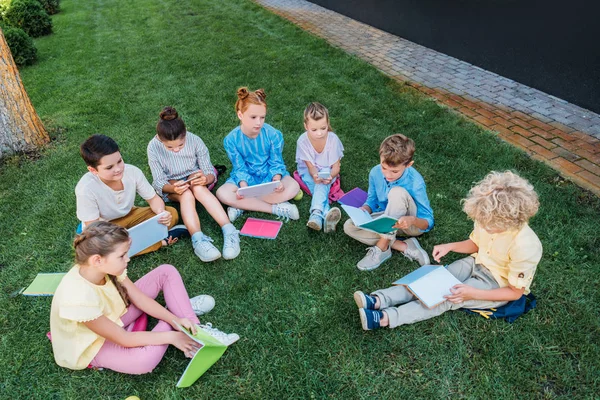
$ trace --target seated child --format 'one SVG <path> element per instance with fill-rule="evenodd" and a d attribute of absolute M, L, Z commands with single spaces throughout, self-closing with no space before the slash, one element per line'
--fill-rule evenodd
<path fill-rule="evenodd" d="M 304 112 L 304 125 L 306 132 L 301 135 L 297 141 L 296 158 L 298 173 L 313 195 L 310 210 L 310 215 L 307 226 L 312 229 L 319 231 L 324 227 L 324 233 L 333 232 L 341 217 L 340 208 L 334 207 L 330 209 L 328 196 L 331 186 L 338 176 L 344 149 L 341 142 L 335 133 L 331 132 L 328 110 L 319 103 L 310 103 Z M 319 171 L 329 171 L 329 176 L 325 178 L 318 178 Z"/>
<path fill-rule="evenodd" d="M 213 166 L 210 160 L 209 152 L 203 141 L 197 136 L 187 131 L 184 123 L 174 108 L 166 106 L 161 113 L 156 129 L 157 135 L 149 142 L 147 150 L 149 163 L 153 178 L 153 185 L 157 193 L 162 196 L 165 201 L 174 201 L 179 202 L 182 219 L 191 237 L 195 254 L 204 262 L 210 262 L 221 257 L 221 252 L 211 243 L 212 239 L 201 231 L 200 221 L 196 208 L 196 199 L 200 202 L 211 216 L 221 227 L 224 236 L 223 257 L 228 260 L 236 258 L 240 252 L 239 233 L 231 223 L 220 202 L 208 188 L 216 179 Z"/>
<path fill-rule="evenodd" d="M 126 229 L 108 222 L 100 221 L 90 224 L 74 241 L 76 263 L 60 282 L 52 301 L 50 320 L 53 353 L 57 365 L 78 371 L 87 367 L 104 368 L 127 374 L 141 374 L 151 372 L 161 360 L 170 344 L 182 351 L 186 357 L 192 357 L 198 349 L 198 344 L 176 328 L 176 323 L 193 331 L 201 327 L 197 316 L 210 311 L 214 306 L 214 298 L 204 295 L 189 299 L 183 281 L 176 268 L 170 265 L 161 265 L 148 273 L 134 283 L 127 277 L 128 252 L 130 240 Z M 142 331 L 132 332 L 128 328 L 143 312 L 159 320 L 151 332 Z M 240 337 L 235 334 L 226 334 L 208 326 L 206 331 L 223 342 L 232 343 Z M 162 290 L 168 310 L 154 300 Z"/>
<path fill-rule="evenodd" d="M 137 255 L 155 251 L 162 247 L 174 243 L 182 234 L 187 233 L 184 226 L 175 226 L 178 220 L 177 211 L 172 207 L 165 207 L 164 201 L 158 196 L 139 168 L 124 162 L 117 144 L 112 138 L 104 135 L 91 135 L 80 147 L 80 153 L 87 166 L 88 172 L 80 180 L 75 188 L 76 198 L 76 212 L 83 228 L 95 221 L 100 220 L 109 221 L 126 228 L 130 228 L 166 211 L 165 215 L 159 218 L 159 222 L 169 227 L 169 237 L 141 251 Z M 148 207 L 134 207 L 136 192 L 148 203 Z"/>
<path fill-rule="evenodd" d="M 462 284 L 454 286 L 444 302 L 432 309 L 425 307 L 402 285 L 376 291 L 370 295 L 358 291 L 353 294 L 358 307 L 363 329 L 368 330 L 387 326 L 393 328 L 403 324 L 409 324 L 435 317 L 447 311 L 462 308 L 486 309 L 499 307 L 529 293 L 531 283 L 542 254 L 542 244 L 528 224 L 528 220 L 536 214 L 539 204 L 537 195 L 530 183 L 511 171 L 501 172 L 492 172 L 471 189 L 464 203 L 463 210 L 474 222 L 474 228 L 468 240 L 434 246 L 433 257 L 437 261 L 451 251 L 472 255 L 449 264 L 447 268 Z"/>
<path fill-rule="evenodd" d="M 265 100 L 266 96 L 262 88 L 250 93 L 245 86 L 237 90 L 238 99 L 235 105 L 235 109 L 241 125 L 233 130 L 224 138 L 224 146 L 232 165 L 232 169 L 229 179 L 218 189 L 216 194 L 221 202 L 230 206 L 227 211 L 229 219 L 233 222 L 246 210 L 263 212 L 273 214 L 283 218 L 297 220 L 299 216 L 297 207 L 287 201 L 296 196 L 299 190 L 299 185 L 288 173 L 282 157 L 283 139 L 282 133 L 264 122 L 267 110 Z M 261 197 L 251 198 L 245 198 L 238 194 L 238 188 L 270 182 L 275 181 L 280 182 L 279 187 L 272 193 Z"/>
<path fill-rule="evenodd" d="M 434 224 L 433 214 L 426 191 L 426 185 L 421 175 L 412 167 L 415 148 L 414 141 L 401 134 L 395 134 L 384 139 L 379 148 L 380 164 L 372 168 L 369 175 L 368 196 L 366 202 L 361 208 L 372 214 L 373 217 L 385 214 L 398 220 L 394 227 L 398 229 L 395 233 L 383 235 L 356 227 L 350 218 L 344 225 L 345 233 L 357 240 L 370 246 L 365 257 L 357 264 L 358 269 L 365 271 L 372 270 L 378 267 L 385 261 L 391 257 L 391 248 L 403 253 L 408 259 L 417 261 L 421 265 L 429 264 L 429 258 L 415 237 L 430 230 Z M 403 241 L 396 241 L 396 236 L 413 236 Z"/>

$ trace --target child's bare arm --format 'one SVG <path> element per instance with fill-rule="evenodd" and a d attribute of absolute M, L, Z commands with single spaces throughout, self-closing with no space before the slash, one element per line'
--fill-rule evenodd
<path fill-rule="evenodd" d="M 488 290 L 478 289 L 468 285 L 462 284 L 454 286 L 451 290 L 452 295 L 445 296 L 447 300 L 453 303 L 461 303 L 468 300 L 500 301 L 511 301 L 519 299 L 523 294 L 525 290 L 524 288 L 518 289 L 510 285 L 506 287 Z"/>
<path fill-rule="evenodd" d="M 340 172 L 341 166 L 341 160 L 336 161 L 331 167 L 331 172 L 330 174 L 331 178 L 334 178 L 338 176 Z"/>
<path fill-rule="evenodd" d="M 476 253 L 479 249 L 477 245 L 470 239 L 463 241 L 444 244 L 434 246 L 432 254 L 434 259 L 438 262 L 440 262 L 440 259 L 451 251 L 459 253 L 467 254 Z"/>

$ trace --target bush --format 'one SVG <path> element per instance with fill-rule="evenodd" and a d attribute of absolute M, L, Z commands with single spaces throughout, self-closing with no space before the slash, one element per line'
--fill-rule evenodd
<path fill-rule="evenodd" d="M 48 14 L 37 0 L 12 0 L 8 6 L 4 14 L 4 18 L 5 22 L 14 27 L 20 28 L 31 37 L 37 37 L 52 33 L 52 21 Z"/>
<path fill-rule="evenodd" d="M 58 13 L 59 9 L 59 0 L 37 0 L 42 6 L 47 13 L 47 14 L 52 15 Z"/>
<path fill-rule="evenodd" d="M 22 29 L 0 24 L 2 30 L 15 62 L 18 65 L 28 65 L 34 63 L 37 57 L 37 50 L 32 38 L 27 35 Z"/>

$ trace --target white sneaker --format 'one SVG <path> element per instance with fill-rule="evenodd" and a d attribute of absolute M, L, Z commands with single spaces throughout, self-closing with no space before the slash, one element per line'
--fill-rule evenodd
<path fill-rule="evenodd" d="M 191 306 L 197 316 L 200 316 L 209 312 L 213 309 L 215 305 L 215 301 L 213 297 L 209 295 L 198 295 L 190 299 Z"/>
<path fill-rule="evenodd" d="M 236 230 L 229 234 L 224 235 L 224 244 L 222 254 L 224 259 L 229 260 L 236 258 L 240 252 L 240 243 L 239 232 L 240 231 Z"/>
<path fill-rule="evenodd" d="M 228 207 L 227 210 L 227 214 L 230 221 L 231 222 L 233 223 L 237 218 L 243 214 L 244 210 L 239 209 L 232 207 Z"/>
<path fill-rule="evenodd" d="M 377 268 L 385 261 L 391 257 L 391 246 L 385 251 L 383 251 L 376 246 L 367 248 L 367 253 L 363 259 L 358 262 L 357 266 L 358 270 L 367 271 L 373 270 Z"/>
<path fill-rule="evenodd" d="M 225 345 L 229 346 L 235 342 L 240 339 L 239 335 L 235 333 L 228 334 L 217 329 L 212 327 L 212 323 L 207 323 L 204 325 L 198 325 L 202 330 L 218 340 Z"/>
<path fill-rule="evenodd" d="M 341 211 L 336 207 L 332 207 L 327 213 L 325 217 L 324 229 L 324 233 L 330 233 L 335 231 L 337 225 L 341 218 Z"/>
<path fill-rule="evenodd" d="M 428 255 L 426 251 L 422 248 L 416 238 L 410 238 L 404 241 L 407 245 L 407 249 L 403 252 L 404 256 L 410 260 L 417 261 L 419 264 L 421 266 L 430 264 L 430 260 Z"/>
<path fill-rule="evenodd" d="M 290 219 L 295 220 L 299 220 L 299 212 L 297 206 L 292 204 L 288 202 L 281 202 L 283 203 L 274 204 L 272 207 L 272 213 L 285 220 L 289 220 Z"/>
<path fill-rule="evenodd" d="M 209 237 L 204 234 L 200 240 L 192 238 L 192 242 L 195 254 L 204 262 L 210 262 L 215 260 L 221 257 L 221 253 L 212 243 L 213 240 Z"/>

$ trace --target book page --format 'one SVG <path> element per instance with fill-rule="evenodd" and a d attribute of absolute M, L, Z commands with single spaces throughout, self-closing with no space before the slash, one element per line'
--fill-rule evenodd
<path fill-rule="evenodd" d="M 364 210 L 359 208 L 346 205 L 342 205 L 342 207 L 352 220 L 356 226 L 360 226 L 373 220 L 369 213 Z"/>

